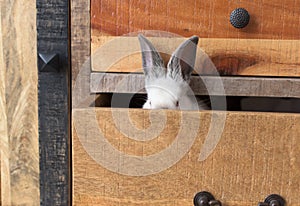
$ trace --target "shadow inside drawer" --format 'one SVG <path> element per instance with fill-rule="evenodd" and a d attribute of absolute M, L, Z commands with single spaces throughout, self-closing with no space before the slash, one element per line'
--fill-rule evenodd
<path fill-rule="evenodd" d="M 224 97 L 220 96 L 197 96 L 197 98 L 203 99 L 203 100 L 207 106 L 211 107 L 211 101 L 214 101 L 214 110 L 223 110 L 226 108 L 227 111 L 246 111 L 269 112 L 279 112 L 300 113 L 300 99 L 296 98 L 285 98 L 263 97 L 249 97 L 227 96 L 226 99 L 226 107 L 221 103 Z M 126 108 L 141 108 L 145 102 L 147 98 L 147 94 L 139 94 L 117 93 L 103 93 L 99 94 L 95 100 L 95 105 L 90 106 L 101 107 Z M 220 102 L 220 104 L 217 103 Z"/>

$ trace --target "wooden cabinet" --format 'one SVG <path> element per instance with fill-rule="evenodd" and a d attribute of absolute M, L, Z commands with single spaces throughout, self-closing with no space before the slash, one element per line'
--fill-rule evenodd
<path fill-rule="evenodd" d="M 167 53 L 171 52 L 185 37 L 196 35 L 200 36 L 199 48 L 205 52 L 222 75 L 218 77 L 218 72 L 202 69 L 200 73 L 206 85 L 200 85 L 200 77 L 196 75 L 192 78 L 191 86 L 197 95 L 206 95 L 204 86 L 212 88 L 210 95 L 223 95 L 214 86 L 217 77 L 223 82 L 226 96 L 290 97 L 300 98 L 299 61 L 300 47 L 299 12 L 300 1 L 238 1 L 198 1 L 194 0 L 182 1 L 121 1 L 71 0 L 72 75 L 73 83 L 72 141 L 73 205 L 192 205 L 194 194 L 205 189 L 210 192 L 225 205 L 234 206 L 256 205 L 268 195 L 274 193 L 282 195 L 290 206 L 299 206 L 300 170 L 300 152 L 298 138 L 300 130 L 300 114 L 247 112 L 205 111 L 185 111 L 159 110 L 151 111 L 139 109 L 92 107 L 95 94 L 105 97 L 104 93 L 146 93 L 142 88 L 144 83 L 139 52 L 131 53 L 138 47 L 136 35 L 142 30 L 148 35 L 156 46 L 169 49 Z M 229 19 L 231 11 L 239 7 L 247 9 L 251 17 L 249 25 L 243 29 L 237 29 L 231 26 Z M 185 136 L 193 135 L 192 141 L 181 138 L 178 143 L 176 138 L 184 127 Z M 125 87 L 117 87 L 121 80 L 126 82 Z M 114 59 L 118 54 L 122 54 L 124 58 Z M 150 126 L 161 125 L 157 131 Z M 154 162 L 151 158 L 157 157 Z M 153 138 L 148 136 L 153 133 Z"/>

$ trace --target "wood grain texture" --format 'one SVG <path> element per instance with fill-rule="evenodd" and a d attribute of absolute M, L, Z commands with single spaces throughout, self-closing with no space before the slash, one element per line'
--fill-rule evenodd
<path fill-rule="evenodd" d="M 296 40 L 274 40 L 252 39 L 199 39 L 195 68 L 198 74 L 214 74 L 219 73 L 225 75 L 279 76 L 300 76 L 300 60 L 299 56 L 300 50 L 300 41 Z M 92 46 L 92 71 L 103 72 L 142 72 L 142 67 L 140 47 L 137 37 L 93 37 Z M 175 50 L 186 38 L 177 38 L 151 37 L 150 40 L 158 51 L 161 52 L 163 58 L 166 64 L 171 55 Z M 211 64 L 215 65 L 215 67 L 209 65 Z"/>
<path fill-rule="evenodd" d="M 299 132 L 299 119 L 298 115 L 255 113 L 231 113 L 227 119 L 226 132 L 222 137 L 222 141 L 208 161 L 199 163 L 197 159 L 209 121 L 209 113 L 204 112 L 199 115 L 204 118 L 203 129 L 190 153 L 176 165 L 163 173 L 147 178 L 137 178 L 124 176 L 112 173 L 97 164 L 87 155 L 78 139 L 75 126 L 73 129 L 73 201 L 73 205 L 191 205 L 193 196 L 197 192 L 201 190 L 208 190 L 212 192 L 227 205 L 255 205 L 269 194 L 277 192 L 287 198 L 289 205 L 298 206 L 300 201 L 297 193 L 299 186 L 299 151 L 297 139 Z M 93 38 L 104 35 L 120 35 L 145 29 L 157 29 L 156 24 L 163 30 L 186 36 L 197 34 L 201 37 L 218 37 L 278 39 L 299 39 L 299 18 L 293 18 L 299 14 L 299 1 L 247 1 L 247 5 L 251 3 L 259 14 L 259 21 L 253 21 L 245 30 L 234 30 L 228 23 L 228 13 L 232 8 L 223 6 L 222 10 L 229 10 L 226 14 L 226 24 L 200 21 L 194 20 L 203 31 L 196 33 L 197 26 L 191 25 L 189 30 L 185 30 L 185 18 L 178 19 L 175 13 L 165 15 L 164 20 L 152 18 L 151 13 L 144 14 L 144 10 L 149 7 L 158 8 L 165 12 L 164 7 L 158 7 L 154 1 L 138 1 L 145 6 L 138 6 L 142 9 L 135 14 L 133 9 L 137 1 L 110 1 L 104 0 L 91 2 L 107 6 L 101 6 L 101 15 L 89 15 L 90 1 L 84 0 L 71 0 L 72 54 L 72 74 L 73 83 L 82 67 L 86 68 L 87 74 L 81 81 L 89 81 L 88 75 L 90 67 L 89 57 L 90 53 L 90 18 L 100 17 L 103 25 L 105 25 L 92 30 L 92 45 L 97 39 Z M 110 109 L 97 109 L 97 117 L 102 128 L 109 128 L 107 132 L 109 140 L 117 147 L 127 152 L 142 154 L 143 148 L 146 144 L 142 145 L 131 142 L 123 136 L 112 126 Z M 221 19 L 213 12 L 217 4 L 213 1 L 198 1 L 194 3 L 208 5 L 210 9 L 196 10 L 195 15 L 205 15 L 210 19 Z M 130 111 L 135 118 L 135 123 L 142 128 L 141 122 L 149 123 L 147 114 L 143 114 L 144 110 Z M 153 150 L 158 151 L 163 146 L 157 143 L 168 144 L 169 139 L 161 137 L 156 143 L 152 142 Z M 121 11 L 129 4 L 131 8 L 131 14 L 137 16 L 129 21 L 127 14 Z M 227 4 L 243 6 L 246 1 L 223 1 L 222 5 Z M 94 132 L 88 125 L 90 119 L 84 119 L 84 127 L 87 132 Z M 296 92 L 298 86 L 293 81 L 288 79 L 287 84 Z M 118 73 L 117 76 L 107 76 L 115 84 L 120 77 Z M 257 8 L 261 3 L 271 5 L 271 9 Z M 176 121 L 176 115 L 169 111 L 171 124 Z M 73 112 L 82 117 L 90 112 L 83 110 L 82 116 L 79 110 Z M 168 20 L 173 21 L 175 16 L 179 25 L 168 24 Z M 238 88 L 243 85 L 243 81 L 236 81 L 234 87 Z M 179 1 L 172 6 L 178 11 L 178 5 L 185 2 Z M 279 87 L 275 87 L 275 91 L 280 93 L 281 86 L 285 88 L 285 83 Z M 259 94 L 262 81 L 258 81 L 257 94 Z M 159 25 L 162 21 L 168 29 L 162 29 Z M 87 85 L 82 93 L 86 95 L 89 91 Z M 145 27 L 151 19 L 155 19 L 149 27 Z M 166 133 L 172 133 L 172 128 L 166 128 Z M 220 27 L 226 27 L 229 31 L 216 28 Z M 159 2 L 166 5 L 172 1 Z M 259 23 L 262 18 L 267 18 L 263 23 Z M 272 82 L 268 82 L 269 87 L 273 87 Z M 107 88 L 104 87 L 96 91 L 102 91 Z M 151 147 L 147 147 L 147 152 L 151 151 Z M 281 19 L 290 20 L 282 23 Z M 280 17 L 280 21 L 276 21 L 276 17 Z M 281 8 L 285 11 L 280 14 Z M 278 15 L 273 15 L 274 10 Z M 92 9 L 98 9 L 92 5 Z M 138 24 L 142 27 L 134 27 Z M 246 201 L 241 204 L 240 200 Z M 141 74 L 138 79 L 142 78 Z"/>
<path fill-rule="evenodd" d="M 1 121 L 0 125 L 1 153 L 1 201 L 2 205 L 39 205 L 39 159 L 38 136 L 38 121 L 37 80 L 36 37 L 36 2 L 31 0 L 29 1 L 11 1 L 5 0 L 1 2 L 1 17 L 0 48 L 1 54 L 0 77 L 1 81 L 0 86 L 0 111 Z"/>
<path fill-rule="evenodd" d="M 300 206 L 300 197 L 298 191 L 300 184 L 300 141 L 298 137 L 300 130 L 300 115 L 294 114 L 235 112 L 186 112 L 166 110 L 148 110 L 97 108 L 73 109 L 73 205 L 192 205 L 192 201 L 195 194 L 200 191 L 205 190 L 212 192 L 224 205 L 237 206 L 244 206 L 255 205 L 269 194 L 274 193 L 280 194 L 286 199 L 288 206 Z M 107 141 L 118 150 L 126 154 L 141 156 L 146 156 L 157 153 L 170 146 L 179 131 L 180 126 L 194 123 L 199 126 L 196 138 L 191 148 L 181 160 L 169 168 L 158 173 L 147 176 L 129 176 L 110 171 L 99 164 L 88 154 L 105 154 L 105 149 L 97 144 L 94 140 L 98 131 L 102 132 Z M 218 116 L 226 114 L 226 122 L 218 143 L 210 156 L 202 161 L 198 159 L 208 133 L 212 116 Z M 127 134 L 120 131 L 120 127 L 126 130 L 132 123 L 135 128 L 146 129 L 152 124 L 162 124 L 161 114 L 166 114 L 166 121 L 160 133 L 151 140 L 143 142 L 131 139 L 139 135 L 132 131 Z M 124 122 L 124 118 L 130 118 L 131 124 Z M 200 124 L 195 121 L 199 116 L 201 120 Z M 221 126 L 221 122 L 217 122 L 215 126 Z M 187 118 L 186 122 L 182 121 L 183 117 Z M 155 165 L 161 165 L 160 160 Z M 116 122 L 122 125 L 117 127 Z M 149 118 L 151 112 L 151 123 Z"/>
<path fill-rule="evenodd" d="M 69 77 L 70 72 L 69 33 L 69 1 L 63 0 L 36 0 L 37 13 L 38 47 L 38 53 L 47 54 L 58 54 L 60 63 L 58 72 L 47 72 L 39 71 L 38 74 L 39 81 L 38 85 L 39 89 L 38 101 L 39 105 L 39 138 L 40 160 L 40 205 L 44 206 L 66 206 L 70 204 L 70 178 L 69 169 L 70 161 L 69 157 L 70 139 L 70 105 L 69 101 L 70 91 L 70 81 Z"/>
<path fill-rule="evenodd" d="M 236 77 L 225 77 L 203 76 L 192 76 L 189 84 L 195 95 L 212 95 L 243 96 L 288 97 L 293 97 L 300 98 L 300 80 L 297 78 L 280 78 Z M 105 93 L 109 92 L 116 93 L 145 93 L 144 84 L 144 74 L 138 74 L 102 73 L 98 73 L 91 73 L 90 91 L 93 93 Z"/>
<path fill-rule="evenodd" d="M 76 104 L 84 99 L 89 98 L 94 99 L 89 95 L 90 81 L 91 59 L 91 40 L 90 17 L 90 0 L 71 0 L 71 52 L 72 83 L 72 108 L 76 107 Z"/>
<path fill-rule="evenodd" d="M 160 1 L 148 0 L 144 1 L 138 0 L 118 0 L 114 1 L 106 0 L 91 0 L 91 22 L 94 34 L 98 33 L 118 36 L 143 30 L 156 30 L 173 33 L 187 37 L 193 35 L 198 35 L 204 38 L 243 38 L 266 39 L 300 39 L 300 30 L 298 26 L 300 23 L 299 17 L 300 13 L 299 9 L 300 5 L 300 0 L 284 0 L 286 1 L 276 0 L 269 1 L 263 0 L 254 0 L 250 1 L 244 0 L 232 0 L 228 1 L 216 0 L 188 0 L 184 1 L 176 0 Z M 232 10 L 240 7 L 247 9 L 251 16 L 249 25 L 245 28 L 240 30 L 232 27 L 229 21 L 229 17 Z"/>
<path fill-rule="evenodd" d="M 74 86 L 75 81 L 80 70 L 85 64 L 90 64 L 90 58 L 89 60 L 90 55 L 91 41 L 90 18 L 90 0 L 70 0 L 71 12 L 71 20 L 70 18 L 71 25 L 71 48 L 72 54 L 71 52 L 72 76 L 72 85 Z M 86 65 L 89 67 L 90 69 L 90 65 Z"/>
<path fill-rule="evenodd" d="M 0 205 L 9 205 L 11 202 L 10 178 L 9 163 L 9 142 L 7 130 L 7 123 L 6 104 L 5 85 L 6 87 L 4 64 L 4 59 L 3 52 L 0 52 Z M 4 39 L 0 38 L 0 51 L 3 51 L 3 40 Z M 2 34 L 2 24 L 0 23 L 0 34 Z M 0 22 L 3 22 L 1 21 L 2 17 L 0 14 Z"/>

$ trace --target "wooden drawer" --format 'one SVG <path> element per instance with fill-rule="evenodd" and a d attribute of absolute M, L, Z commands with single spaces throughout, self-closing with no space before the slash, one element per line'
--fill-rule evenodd
<path fill-rule="evenodd" d="M 91 0 L 91 34 L 92 68 L 92 72 L 141 72 L 141 60 L 138 42 L 135 38 L 141 32 L 149 36 L 160 37 L 152 40 L 154 44 L 162 53 L 171 54 L 183 39 L 177 37 L 200 36 L 199 48 L 205 52 L 215 66 L 216 70 L 196 68 L 199 74 L 204 75 L 219 74 L 223 75 L 299 77 L 300 65 L 299 59 L 300 47 L 299 12 L 300 0 L 292 1 L 246 1 L 242 0 L 230 1 L 220 1 L 215 0 L 205 1 L 190 0 L 186 1 L 155 1 L 151 0 L 143 1 L 127 1 L 117 2 Z M 231 25 L 229 20 L 231 11 L 240 7 L 247 9 L 250 15 L 250 22 L 244 29 L 236 29 Z M 169 55 L 164 55 L 165 62 L 167 62 Z M 195 66 L 202 67 L 197 61 Z M 128 37 L 116 38 L 123 35 Z"/>
<path fill-rule="evenodd" d="M 287 0 L 286 1 L 278 0 L 267 1 L 255 0 L 250 1 L 244 0 L 231 0 L 227 1 L 219 0 L 191 0 L 181 1 L 177 0 L 165 1 L 161 1 L 147 0 L 143 1 L 137 0 L 115 1 L 105 0 L 101 1 L 95 0 L 91 0 L 91 22 L 93 31 L 93 35 L 100 34 L 119 36 L 126 34 L 143 30 L 156 30 L 174 33 L 187 37 L 196 34 L 203 38 L 226 38 L 281 39 L 300 39 L 299 21 L 300 9 L 300 0 Z M 231 11 L 240 7 L 247 9 L 250 15 L 250 23 L 245 29 L 239 30 L 231 26 L 229 19 Z"/>
<path fill-rule="evenodd" d="M 252 39 L 210 39 L 200 39 L 198 45 L 195 67 L 195 71 L 201 75 L 231 75 L 254 76 L 300 76 L 300 40 L 274 40 Z M 92 47 L 92 72 L 135 73 L 142 73 L 142 61 L 139 42 L 137 37 L 129 37 L 93 36 Z M 176 37 L 150 37 L 149 39 L 160 53 L 163 58 L 165 63 L 167 63 L 171 55 L 175 50 L 185 39 Z"/>
<path fill-rule="evenodd" d="M 199 191 L 206 190 L 210 192 L 225 205 L 232 206 L 245 206 L 256 205 L 268 195 L 274 193 L 282 195 L 286 200 L 288 206 L 300 206 L 299 190 L 300 184 L 300 126 L 300 116 L 291 114 L 261 113 L 231 112 L 185 112 L 166 110 L 153 110 L 97 108 L 73 109 L 73 152 L 73 205 L 192 205 L 194 195 Z"/>
<path fill-rule="evenodd" d="M 285 78 L 288 77 L 300 77 L 300 63 L 300 40 L 236 39 L 212 39 L 200 39 L 197 51 L 194 76 L 191 79 L 190 85 L 196 95 L 260 96 L 275 97 L 288 97 L 299 98 L 300 78 Z M 89 78 L 90 82 L 89 92 L 94 93 L 110 92 L 125 93 L 145 93 L 144 86 L 144 76 L 142 70 L 142 60 L 139 43 L 137 37 L 122 37 L 100 36 L 95 38 L 91 45 L 91 73 Z M 156 48 L 161 54 L 166 63 L 173 51 L 186 39 L 182 38 L 150 37 L 150 39 Z M 220 73 L 222 77 L 219 78 Z"/>

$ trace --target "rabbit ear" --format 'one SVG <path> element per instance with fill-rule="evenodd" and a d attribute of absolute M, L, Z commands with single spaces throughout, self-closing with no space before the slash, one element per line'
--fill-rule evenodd
<path fill-rule="evenodd" d="M 198 37 L 196 36 L 192 36 L 192 37 L 182 43 L 175 51 L 172 55 L 170 59 L 167 67 L 168 71 L 168 74 L 170 74 L 172 78 L 177 78 L 179 74 L 184 80 L 189 81 L 192 72 L 194 68 L 197 47 L 198 41 Z"/>
<path fill-rule="evenodd" d="M 139 34 L 138 37 L 139 40 L 142 53 L 142 59 L 143 69 L 146 76 L 147 77 L 159 77 L 165 75 L 166 71 L 165 67 L 164 69 L 164 64 L 163 60 L 160 55 L 149 40 L 145 37 L 143 35 Z"/>

